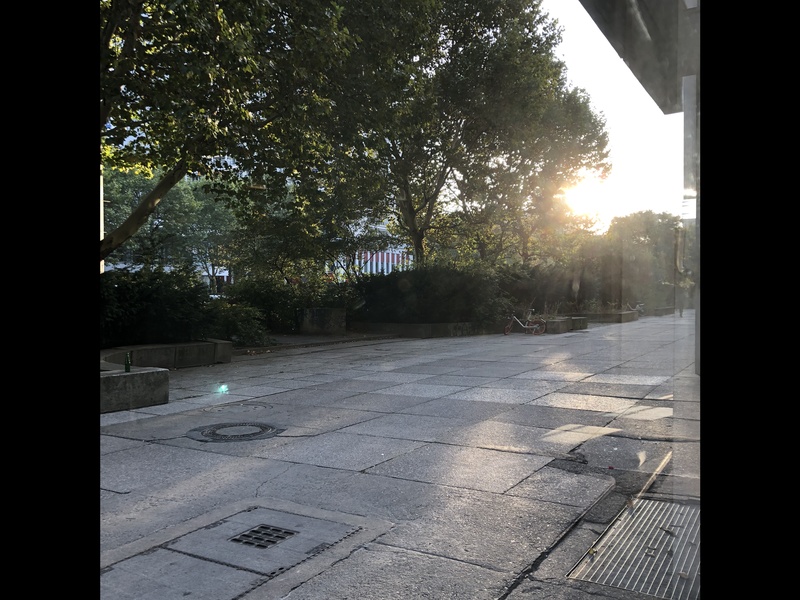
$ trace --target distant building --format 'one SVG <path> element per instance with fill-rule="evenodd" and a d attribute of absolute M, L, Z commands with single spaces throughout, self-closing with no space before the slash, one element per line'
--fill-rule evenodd
<path fill-rule="evenodd" d="M 357 254 L 356 265 L 362 273 L 369 274 L 388 274 L 397 269 L 403 270 L 409 268 L 413 262 L 412 256 L 408 253 L 397 250 L 389 250 L 381 252 L 372 252 L 362 251 Z"/>
<path fill-rule="evenodd" d="M 326 264 L 326 271 L 341 282 L 346 279 L 348 274 L 341 265 L 353 261 L 348 267 L 354 269 L 357 273 L 367 275 L 388 274 L 396 270 L 407 270 L 413 265 L 413 255 L 404 248 L 389 246 L 386 250 L 379 251 L 362 249 L 358 251 L 354 257 L 341 257 L 339 264 Z M 387 223 L 369 227 L 374 233 L 388 236 Z"/>

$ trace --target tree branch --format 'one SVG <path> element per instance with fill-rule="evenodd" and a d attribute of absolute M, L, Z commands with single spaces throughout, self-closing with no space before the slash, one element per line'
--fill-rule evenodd
<path fill-rule="evenodd" d="M 185 159 L 181 159 L 177 165 L 161 179 L 152 191 L 145 196 L 131 215 L 115 230 L 100 240 L 100 261 L 103 261 L 106 257 L 134 235 L 147 221 L 165 195 L 187 174 L 187 164 Z"/>

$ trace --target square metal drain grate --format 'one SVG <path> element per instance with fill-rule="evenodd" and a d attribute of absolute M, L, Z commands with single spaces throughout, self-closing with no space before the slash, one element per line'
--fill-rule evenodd
<path fill-rule="evenodd" d="M 298 532 L 262 524 L 246 532 L 231 538 L 231 541 L 250 546 L 261 548 L 266 548 L 278 543 L 289 538 Z"/>
<path fill-rule="evenodd" d="M 247 570 L 272 578 L 326 551 L 359 530 L 358 526 L 336 521 L 262 507 L 249 507 L 177 538 L 164 547 L 173 551 Z"/>
<path fill-rule="evenodd" d="M 698 600 L 700 596 L 700 506 L 651 500 L 638 500 L 633 507 L 625 509 L 569 573 L 567 577 L 642 593 L 659 598 L 674 600 Z"/>

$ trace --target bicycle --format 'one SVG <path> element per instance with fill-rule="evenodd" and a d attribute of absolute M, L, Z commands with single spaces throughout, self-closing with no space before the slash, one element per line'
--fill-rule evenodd
<path fill-rule="evenodd" d="M 645 305 L 642 303 L 637 301 L 635 307 L 631 307 L 629 303 L 626 303 L 626 306 L 627 310 L 632 311 L 637 311 L 640 316 L 644 316 L 645 312 Z"/>
<path fill-rule="evenodd" d="M 546 321 L 542 318 L 534 315 L 534 310 L 530 309 L 524 325 L 513 313 L 510 315 L 508 324 L 504 328 L 504 335 L 508 335 L 512 330 L 515 322 L 519 324 L 523 329 L 525 334 L 540 335 L 546 333 Z"/>

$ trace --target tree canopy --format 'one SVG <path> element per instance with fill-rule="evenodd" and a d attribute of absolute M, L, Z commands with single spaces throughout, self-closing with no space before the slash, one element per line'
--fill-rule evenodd
<path fill-rule="evenodd" d="M 380 183 L 395 225 L 409 240 L 417 265 L 423 264 L 428 251 L 425 240 L 430 231 L 448 224 L 448 212 L 480 213 L 488 237 L 499 220 L 520 219 L 524 211 L 548 212 L 558 191 L 581 174 L 593 171 L 604 177 L 608 169 L 604 118 L 594 113 L 584 91 L 567 86 L 565 66 L 553 53 L 560 40 L 560 31 L 535 0 L 440 0 L 419 3 L 429 11 L 425 20 L 406 12 L 405 6 L 373 13 L 369 19 L 354 18 L 352 11 L 344 10 L 341 21 L 359 42 L 344 62 L 353 84 L 340 88 L 345 95 L 336 99 L 337 108 L 348 107 L 338 124 L 339 129 L 356 133 L 358 137 L 341 140 L 358 162 L 340 162 L 340 168 L 372 173 L 362 179 Z M 395 23 L 407 24 L 418 34 L 403 46 L 392 43 Z M 361 102 L 354 105 L 354 92 Z"/>
<path fill-rule="evenodd" d="M 183 266 L 202 270 L 211 283 L 224 270 L 229 272 L 240 251 L 242 235 L 235 213 L 229 207 L 209 196 L 199 180 L 184 179 L 174 186 L 165 197 L 165 202 L 159 203 L 150 218 L 121 249 L 110 257 L 107 263 L 114 266 L 141 266 L 147 268 L 157 268 Z M 153 180 L 159 180 L 158 172 L 152 177 L 137 173 L 127 173 L 110 170 L 105 179 L 106 224 L 114 228 L 123 222 L 152 188 Z"/>
<path fill-rule="evenodd" d="M 586 171 L 607 172 L 605 120 L 591 109 L 586 92 L 568 87 L 565 66 L 553 53 L 561 39 L 558 27 L 542 10 L 539 0 L 409 0 L 404 2 L 347 0 L 285 0 L 279 3 L 240 0 L 160 2 L 101 0 L 101 168 L 133 169 L 160 174 L 129 215 L 101 240 L 101 261 L 133 235 L 145 223 L 167 192 L 189 173 L 219 184 L 224 193 L 249 207 L 250 227 L 292 228 L 312 240 L 336 242 L 349 253 L 371 225 L 387 222 L 413 249 L 416 264 L 425 264 L 429 232 L 469 222 L 474 241 L 488 253 L 530 255 L 525 245 L 533 227 L 553 211 L 558 190 Z"/>
<path fill-rule="evenodd" d="M 302 126 L 330 108 L 326 98 L 327 75 L 346 52 L 352 40 L 338 25 L 341 8 L 327 0 L 283 0 L 279 3 L 230 0 L 223 2 L 188 0 L 174 2 L 135 0 L 100 0 L 100 152 L 101 174 L 103 166 L 163 173 L 129 218 L 100 241 L 100 261 L 134 234 L 143 225 L 165 194 L 189 173 L 219 179 L 243 174 L 256 179 L 271 173 L 270 182 L 281 182 L 301 153 L 314 154 L 313 127 Z"/>

